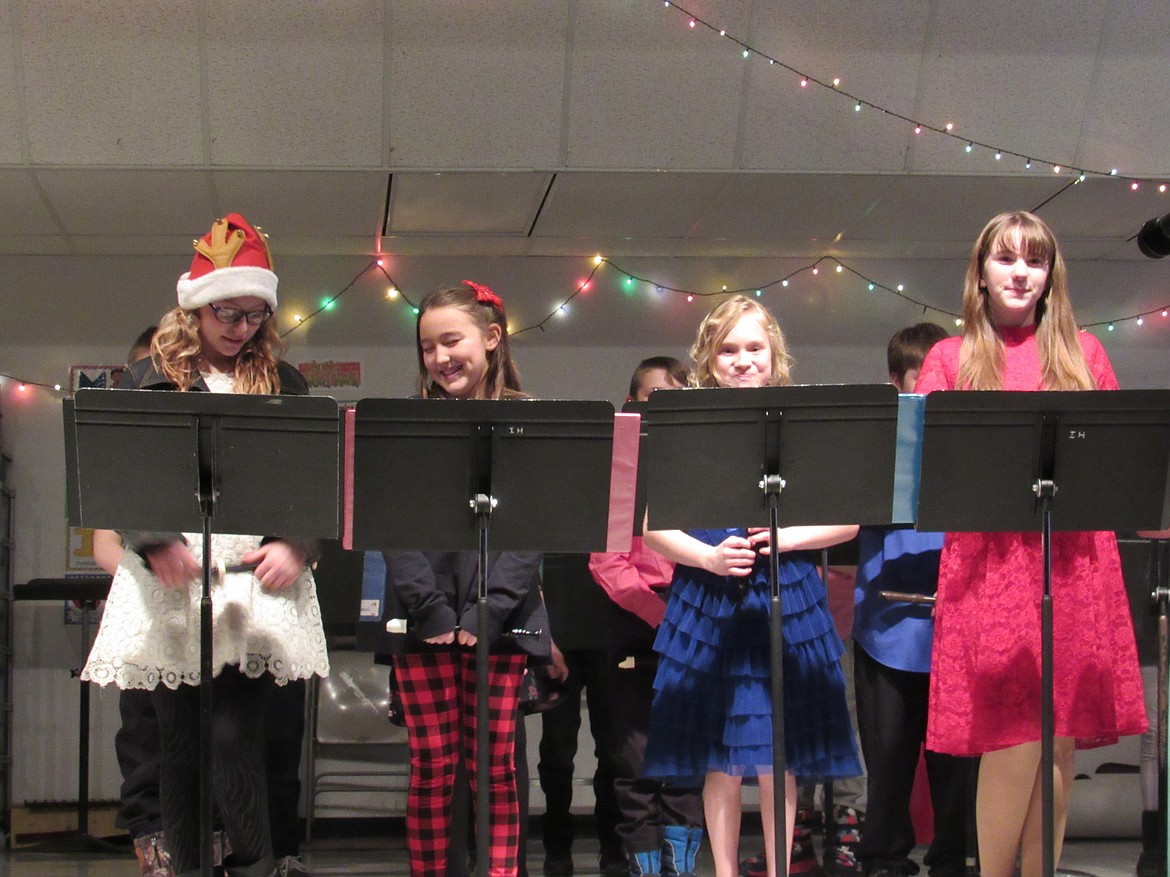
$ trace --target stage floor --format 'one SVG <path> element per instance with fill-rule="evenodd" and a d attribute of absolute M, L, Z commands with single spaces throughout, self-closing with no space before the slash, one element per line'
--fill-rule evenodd
<path fill-rule="evenodd" d="M 327 839 L 316 841 L 303 849 L 303 859 L 316 877 L 338 877 L 343 874 L 358 877 L 409 877 L 402 837 Z M 0 874 L 4 877 L 135 877 L 139 872 L 132 855 L 107 855 L 17 852 L 0 852 Z M 1140 846 L 1138 840 L 1077 840 L 1068 842 L 1058 873 L 1093 875 L 1097 877 L 1132 877 Z M 595 840 L 581 839 L 574 852 L 576 877 L 596 877 L 597 847 Z M 528 844 L 529 877 L 542 877 L 543 850 L 537 837 Z M 750 853 L 760 846 L 759 837 L 745 836 L 742 848 Z M 700 860 L 699 877 L 711 877 L 713 870 L 709 858 Z"/>

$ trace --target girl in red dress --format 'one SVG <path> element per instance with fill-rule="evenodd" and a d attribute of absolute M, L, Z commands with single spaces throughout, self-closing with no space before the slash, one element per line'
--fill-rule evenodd
<path fill-rule="evenodd" d="M 1034 877 L 1041 872 L 1042 838 L 1040 755 L 1040 607 L 1043 580 L 1040 533 L 947 533 L 940 568 L 926 748 L 956 755 L 982 755 L 977 796 L 978 839 L 983 877 L 1010 877 L 1021 853 L 1021 877 Z M 1024 211 L 999 214 L 984 228 L 971 253 L 963 294 L 963 335 L 936 343 L 924 362 L 915 390 L 1109 390 L 1119 386 L 1104 350 L 1094 336 L 1077 330 L 1068 294 L 1065 264 L 1053 234 L 1041 219 Z M 1074 775 L 1074 749 L 1104 745 L 1146 729 L 1140 674 L 1114 533 L 1108 532 L 1061 533 L 1052 536 L 1055 735 L 1055 847 L 1058 860 Z"/>

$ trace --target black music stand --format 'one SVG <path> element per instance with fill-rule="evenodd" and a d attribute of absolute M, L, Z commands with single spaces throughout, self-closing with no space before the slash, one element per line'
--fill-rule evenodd
<path fill-rule="evenodd" d="M 1070 531 L 1162 529 L 1170 522 L 1170 390 L 1137 390 L 1108 392 L 1078 391 L 1029 392 L 993 391 L 936 392 L 927 396 L 917 528 L 932 531 L 1040 532 L 1043 557 L 1043 586 L 1041 606 L 1041 764 L 1043 831 L 1042 875 L 1054 875 L 1054 732 L 1051 567 L 1051 532 Z"/>
<path fill-rule="evenodd" d="M 647 495 L 648 525 L 651 529 L 683 529 L 768 526 L 772 544 L 776 544 L 779 526 L 852 523 L 876 525 L 892 523 L 894 507 L 894 480 L 898 393 L 892 385 L 814 385 L 747 389 L 728 388 L 653 392 L 648 403 Z M 778 571 L 779 555 L 769 554 L 771 681 L 777 874 L 785 877 L 789 863 L 780 851 L 786 843 L 782 609 Z"/>
<path fill-rule="evenodd" d="M 200 612 L 200 855 L 203 877 L 212 875 L 211 717 L 212 717 L 211 533 L 254 533 L 306 538 L 337 537 L 340 531 L 340 492 L 341 454 L 338 406 L 332 398 L 85 389 L 64 403 L 67 497 L 70 523 L 78 526 L 161 533 L 202 532 L 203 566 Z"/>
<path fill-rule="evenodd" d="M 353 547 L 382 550 L 478 550 L 477 625 L 481 632 L 487 629 L 486 577 L 490 526 L 493 550 L 579 552 L 606 550 L 615 413 L 609 403 L 514 400 L 364 399 L 357 404 L 354 449 Z M 489 859 L 487 679 L 488 638 L 479 636 L 476 645 L 477 686 L 476 695 L 477 743 L 476 846 L 480 870 L 485 874 Z"/>
<path fill-rule="evenodd" d="M 77 830 L 69 835 L 34 846 L 29 851 L 65 853 L 83 852 L 92 853 L 110 853 L 118 851 L 116 847 L 89 833 L 89 794 L 90 730 L 90 687 L 82 681 L 79 688 L 79 740 Z M 105 573 L 61 579 L 36 579 L 14 586 L 14 601 L 77 601 L 81 609 L 82 666 L 91 644 L 90 633 L 90 614 L 108 594 L 111 577 Z M 76 670 L 71 670 L 71 676 L 80 680 L 81 668 L 80 664 Z"/>

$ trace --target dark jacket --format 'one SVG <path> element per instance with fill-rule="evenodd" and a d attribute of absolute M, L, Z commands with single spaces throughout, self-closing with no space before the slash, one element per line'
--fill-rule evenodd
<path fill-rule="evenodd" d="M 425 639 L 460 629 L 487 638 L 491 653 L 524 653 L 538 657 L 549 656 L 548 620 L 541 595 L 539 574 L 540 552 L 493 552 L 488 554 L 487 593 L 487 631 L 477 631 L 477 581 L 478 553 L 473 551 L 447 552 L 385 551 L 387 578 L 384 606 L 375 652 L 379 663 L 387 663 L 390 655 L 451 647 L 426 645 Z"/>
<path fill-rule="evenodd" d="M 144 357 L 125 369 L 118 384 L 118 389 L 136 389 L 173 391 L 179 388 L 158 370 L 150 357 Z M 180 539 L 182 534 L 145 531 L 121 531 L 121 535 L 128 547 L 141 554 L 149 547 Z M 309 395 L 309 389 L 306 379 L 295 367 L 282 360 L 277 365 L 281 395 Z M 285 540 L 296 546 L 305 554 L 307 562 L 311 563 L 321 554 L 318 540 L 290 539 Z M 191 391 L 209 392 L 209 388 L 201 376 L 192 384 Z M 282 537 L 268 536 L 262 542 L 273 541 Z"/>
<path fill-rule="evenodd" d="M 118 384 L 119 389 L 178 390 L 177 386 L 156 369 L 150 357 L 145 357 L 126 368 Z M 278 374 L 281 386 L 280 395 L 309 395 L 309 389 L 306 379 L 297 369 L 281 359 L 278 363 Z M 192 391 L 208 391 L 208 387 L 200 376 L 191 387 Z"/>

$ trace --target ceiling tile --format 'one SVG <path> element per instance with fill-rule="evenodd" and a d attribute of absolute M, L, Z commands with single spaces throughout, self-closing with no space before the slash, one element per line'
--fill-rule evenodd
<path fill-rule="evenodd" d="M 69 236 L 104 235 L 112 241 L 123 240 L 117 247 L 116 252 L 136 252 L 135 239 L 140 236 L 174 235 L 197 236 L 205 225 L 209 226 L 216 214 L 208 173 L 191 170 L 131 170 L 90 168 L 86 169 L 40 169 L 35 174 Z"/>
<path fill-rule="evenodd" d="M 183 0 L 153 5 L 147 10 L 112 0 L 77 3 L 65 1 L 15 6 L 24 12 L 21 22 L 21 51 L 30 160 L 38 164 L 145 166 L 194 165 L 202 160 L 200 73 L 197 1 Z"/>
<path fill-rule="evenodd" d="M 1108 169 L 1118 167 L 1126 175 L 1169 177 L 1166 158 L 1170 145 L 1170 115 L 1166 107 L 1165 73 L 1170 42 L 1170 13 L 1158 3 L 1122 3 L 1109 6 L 1084 116 L 1080 162 L 1090 167 Z"/>
<path fill-rule="evenodd" d="M 933 28 L 923 58 L 920 95 L 916 118 L 940 128 L 953 122 L 955 135 L 1034 158 L 1034 171 L 1049 170 L 1053 164 L 1077 164 L 1084 113 L 1107 7 L 1075 0 L 1047 0 L 1028 8 L 1027 20 L 1036 26 L 1023 26 L 1019 5 L 1011 0 L 974 4 L 956 0 L 942 0 L 935 14 Z M 910 168 L 920 172 L 991 173 L 1023 171 L 1022 160 L 1008 156 L 996 163 L 992 149 L 976 147 L 968 154 L 963 140 L 926 133 L 914 141 Z"/>
<path fill-rule="evenodd" d="M 706 206 L 717 197 L 727 177 L 718 173 L 599 173 L 579 172 L 559 174 L 548 196 L 534 232 L 538 236 L 590 238 L 602 235 L 615 238 L 683 238 L 689 234 Z"/>
<path fill-rule="evenodd" d="M 225 212 L 237 211 L 256 221 L 270 231 L 275 241 L 293 237 L 356 237 L 364 241 L 366 248 L 372 248 L 381 228 L 386 189 L 386 174 L 376 171 L 352 170 L 324 171 L 217 171 L 212 174 L 219 209 Z"/>
<path fill-rule="evenodd" d="M 861 167 L 877 172 L 903 170 L 909 126 L 869 104 L 906 115 L 913 112 L 923 43 L 928 21 L 927 3 L 886 4 L 880 16 L 850 0 L 806 1 L 765 6 L 754 27 L 753 44 L 781 63 L 773 65 L 761 58 L 751 59 L 748 122 L 745 129 L 744 168 L 784 171 L 854 171 Z M 854 97 L 862 99 L 862 109 L 857 112 Z M 802 75 L 810 78 L 807 86 L 800 86 Z"/>
<path fill-rule="evenodd" d="M 461 169 L 551 167 L 559 165 L 566 56 L 567 4 L 562 2 L 532 3 L 519 0 L 490 3 L 394 3 L 387 19 L 387 57 L 389 86 L 385 111 L 390 132 L 389 164 L 394 167 Z"/>
<path fill-rule="evenodd" d="M 18 68 L 19 62 L 14 53 L 0 52 L 0 58 L 10 57 L 9 63 L 0 63 L 0 119 L 5 120 L 5 124 L 0 125 L 0 163 L 16 164 L 23 161 L 21 142 L 21 136 L 24 131 L 24 121 L 18 98 Z M 0 4 L 0 46 L 9 47 L 15 45 L 15 39 L 11 14 L 11 4 Z"/>
<path fill-rule="evenodd" d="M 14 168 L 0 168 L 0 204 L 6 205 L 6 209 L 0 212 L 0 236 L 16 235 L 29 236 L 56 235 L 62 231 L 47 207 L 32 171 Z"/>
<path fill-rule="evenodd" d="M 391 185 L 391 200 L 387 228 L 388 234 L 506 234 L 526 236 L 536 216 L 552 175 L 542 173 L 492 173 L 451 172 L 447 173 L 395 173 Z"/>
<path fill-rule="evenodd" d="M 882 241 L 962 241 L 966 252 L 986 222 L 994 215 L 1005 210 L 1029 209 L 1046 200 L 1060 188 L 1061 183 L 1045 177 L 995 178 L 949 175 L 894 175 L 886 178 L 889 186 L 864 213 L 855 217 L 847 232 L 847 239 Z"/>
<path fill-rule="evenodd" d="M 579 2 L 572 55 L 566 159 L 570 168 L 693 169 L 726 169 L 734 166 L 743 60 L 729 45 L 685 27 L 686 19 L 675 10 L 654 4 Z M 731 23 L 740 24 L 742 16 L 726 14 Z"/>
<path fill-rule="evenodd" d="M 231 22 L 231 27 L 208 26 L 208 112 L 211 158 L 215 164 L 232 166 L 332 168 L 381 166 L 383 153 L 381 112 L 383 92 L 382 2 L 319 3 L 312 0 L 285 0 L 275 9 L 264 3 L 243 4 L 229 0 L 209 0 L 206 13 L 210 22 Z"/>

